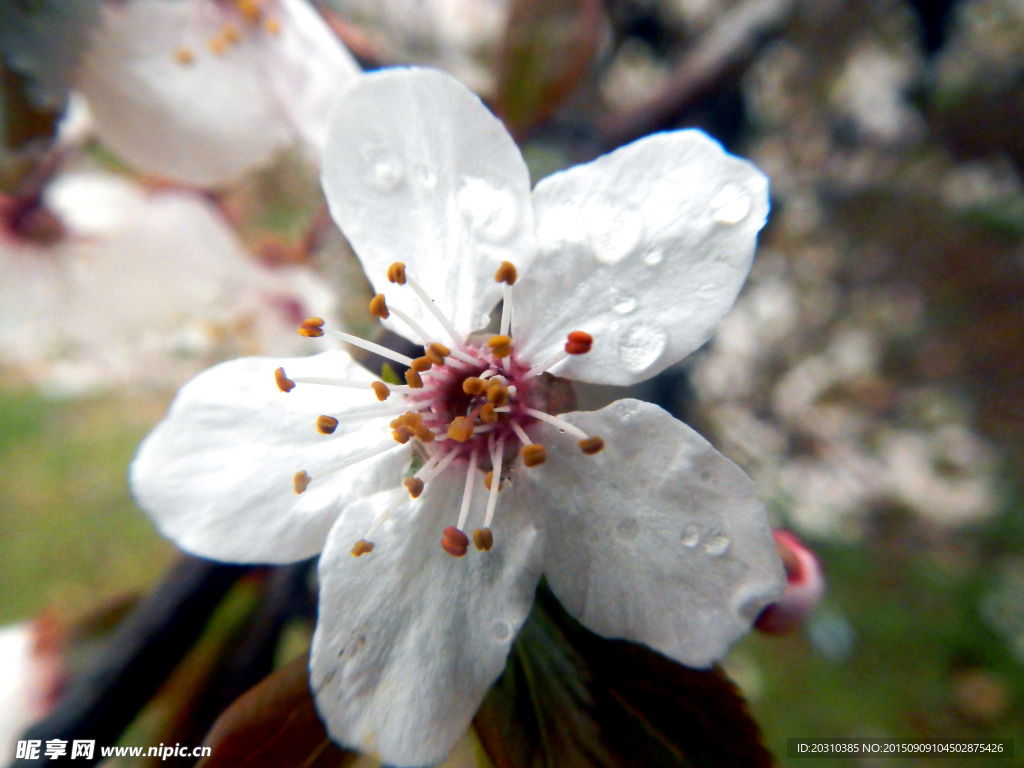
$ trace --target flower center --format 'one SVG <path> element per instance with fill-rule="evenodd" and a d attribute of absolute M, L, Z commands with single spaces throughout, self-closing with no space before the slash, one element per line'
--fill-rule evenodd
<path fill-rule="evenodd" d="M 601 450 L 604 442 L 556 416 L 575 406 L 570 383 L 546 371 L 569 356 L 589 352 L 593 339 L 583 331 L 570 332 L 563 351 L 533 366 L 516 357 L 514 340 L 508 335 L 515 267 L 504 261 L 494 278 L 505 285 L 500 334 L 464 340 L 400 262 L 389 267 L 388 276 L 393 284 L 409 287 L 438 319 L 455 345 L 454 350 L 432 338 L 408 314 L 388 305 L 382 293 L 370 301 L 370 312 L 383 320 L 395 315 L 423 339 L 424 355 L 413 359 L 352 335 L 325 327 L 322 318 L 308 318 L 298 331 L 309 338 L 330 335 L 408 366 L 405 385 L 314 377 L 288 378 L 282 368 L 274 372 L 279 390 L 289 393 L 298 383 L 372 388 L 381 406 L 339 416 L 348 419 L 392 413 L 390 440 L 348 458 L 332 472 L 404 445 L 416 452 L 415 470 L 404 481 L 368 533 L 351 550 L 355 557 L 369 552 L 375 547 L 370 539 L 407 494 L 417 500 L 428 483 L 443 472 L 464 474 L 464 493 L 457 523 L 443 529 L 441 548 L 459 558 L 468 552 L 469 538 L 464 531 L 469 518 L 473 488 L 480 475 L 489 493 L 482 526 L 474 530 L 473 541 L 478 550 L 487 551 L 494 545 L 490 528 L 500 491 L 520 464 L 527 468 L 536 467 L 547 459 L 547 449 L 534 439 L 543 427 L 574 434 L 583 453 L 594 454 Z M 340 418 L 321 414 L 315 425 L 323 435 L 334 434 Z M 302 470 L 294 478 L 294 492 L 302 493 L 314 479 Z"/>
<path fill-rule="evenodd" d="M 274 10 L 277 0 L 211 0 L 210 5 L 200 9 L 202 25 L 207 27 L 212 20 L 214 27 L 214 33 L 206 38 L 206 46 L 211 54 L 222 57 L 232 48 L 240 43 L 245 36 L 261 30 L 268 35 L 277 35 L 280 31 L 280 22 Z M 191 47 L 183 43 L 174 50 L 174 58 L 177 63 L 184 66 L 193 64 L 198 53 Z"/>

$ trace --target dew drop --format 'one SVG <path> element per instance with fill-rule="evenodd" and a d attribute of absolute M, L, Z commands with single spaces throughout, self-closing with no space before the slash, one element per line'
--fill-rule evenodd
<path fill-rule="evenodd" d="M 634 297 L 624 293 L 620 293 L 616 298 L 612 308 L 614 312 L 624 315 L 632 312 L 636 309 L 638 302 Z"/>
<path fill-rule="evenodd" d="M 657 266 L 664 260 L 664 254 L 660 249 L 656 249 L 647 253 L 643 258 L 644 263 L 649 266 Z"/>
<path fill-rule="evenodd" d="M 725 555 L 728 551 L 731 545 L 730 539 L 722 532 L 718 530 L 711 530 L 704 539 L 702 549 L 706 555 L 717 558 Z"/>
<path fill-rule="evenodd" d="M 384 193 L 393 191 L 401 184 L 404 178 L 404 170 L 401 160 L 393 150 L 382 144 L 371 144 L 363 147 L 360 153 L 361 163 L 361 177 L 368 186 L 377 191 Z"/>
<path fill-rule="evenodd" d="M 456 196 L 456 203 L 467 226 L 476 237 L 488 243 L 499 244 L 506 242 L 512 237 L 519 223 L 520 214 L 518 201 L 510 190 L 497 187 L 485 180 L 473 177 L 464 177 Z"/>
<path fill-rule="evenodd" d="M 642 217 L 638 211 L 619 201 L 613 201 L 606 203 L 594 204 L 584 209 L 584 224 L 594 257 L 600 262 L 608 265 L 617 263 L 631 254 L 643 238 L 644 226 Z"/>
<path fill-rule="evenodd" d="M 747 192 L 741 187 L 734 183 L 728 183 L 722 187 L 715 193 L 710 202 L 712 217 L 718 222 L 731 225 L 738 224 L 748 215 L 751 209 L 751 200 Z"/>
<path fill-rule="evenodd" d="M 496 621 L 492 627 L 492 637 L 498 642 L 506 642 L 511 638 L 512 632 L 512 628 L 510 624 L 504 621 Z"/>
<path fill-rule="evenodd" d="M 637 518 L 627 518 L 618 522 L 616 526 L 615 533 L 616 537 L 621 541 L 627 542 L 636 538 L 639 531 L 639 524 Z"/>
<path fill-rule="evenodd" d="M 614 409 L 620 420 L 624 422 L 629 420 L 636 411 L 637 407 L 636 403 L 632 401 L 622 400 L 614 404 Z"/>
<path fill-rule="evenodd" d="M 639 373 L 651 367 L 661 356 L 664 351 L 668 341 L 668 335 L 664 329 L 659 326 L 651 324 L 642 324 L 634 326 L 620 336 L 618 347 L 619 360 L 628 370 L 634 373 Z"/>
<path fill-rule="evenodd" d="M 701 538 L 701 531 L 699 525 L 695 523 L 691 523 L 685 526 L 681 535 L 681 541 L 684 546 L 691 548 L 696 547 Z"/>

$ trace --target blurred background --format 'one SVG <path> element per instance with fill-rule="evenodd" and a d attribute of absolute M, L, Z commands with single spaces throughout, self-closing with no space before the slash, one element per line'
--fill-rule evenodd
<path fill-rule="evenodd" d="M 754 478 L 777 526 L 796 532 L 821 560 L 828 591 L 802 628 L 784 637 L 749 636 L 723 665 L 741 688 L 781 765 L 788 737 L 1005 738 L 1024 734 L 1024 10 L 1020 0 L 399 0 L 335 0 L 316 4 L 324 28 L 309 33 L 308 61 L 294 62 L 259 39 L 288 35 L 286 4 L 229 0 L 6 3 L 2 17 L 4 152 L 0 185 L 0 670 L 0 720 L 44 710 L 90 647 L 178 558 L 130 499 L 124 477 L 137 443 L 161 417 L 177 387 L 205 366 L 240 354 L 296 354 L 295 323 L 315 309 L 367 335 L 369 287 L 343 239 L 326 217 L 317 181 L 316 139 L 303 134 L 321 115 L 305 66 L 332 74 L 326 88 L 353 74 L 332 46 L 341 40 L 364 70 L 413 62 L 445 68 L 477 91 L 519 139 L 535 180 L 657 130 L 699 126 L 771 177 L 773 209 L 747 286 L 708 347 L 636 392 L 688 421 Z M 248 142 L 238 125 L 218 121 L 227 96 L 193 121 L 175 98 L 224 71 L 250 79 L 278 99 L 268 107 L 247 93 L 243 107 L 281 121 L 249 156 L 226 162 L 222 145 Z M 135 109 L 156 116 L 187 148 L 162 151 L 124 132 Z M 957 760 L 875 760 L 870 765 L 953 765 Z M 151 709 L 135 733 L 160 733 L 161 712 Z M 31 705 L 14 702 L 30 670 Z M 284 87 L 272 73 L 297 72 Z M 154 25 L 165 6 L 173 23 Z M 138 18 L 111 9 L 141 7 Z"/>

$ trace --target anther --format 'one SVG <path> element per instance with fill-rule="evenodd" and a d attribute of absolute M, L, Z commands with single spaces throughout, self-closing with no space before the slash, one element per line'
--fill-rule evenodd
<path fill-rule="evenodd" d="M 423 356 L 413 360 L 411 366 L 413 370 L 420 373 L 429 370 L 433 364 L 432 360 L 427 356 Z"/>
<path fill-rule="evenodd" d="M 406 281 L 406 271 L 405 264 L 401 262 L 395 262 L 388 267 L 387 276 L 390 282 L 400 285 L 404 285 Z"/>
<path fill-rule="evenodd" d="M 294 381 L 288 378 L 282 366 L 275 370 L 274 374 L 276 383 L 280 391 L 288 393 L 296 386 Z"/>
<path fill-rule="evenodd" d="M 403 424 L 392 431 L 392 436 L 397 443 L 406 444 L 411 438 L 415 436 L 415 430 L 407 425 Z"/>
<path fill-rule="evenodd" d="M 443 365 L 446 357 L 451 354 L 451 350 L 447 347 L 437 342 L 432 342 L 425 350 L 425 355 L 434 365 Z"/>
<path fill-rule="evenodd" d="M 567 341 L 564 348 L 567 353 L 573 355 L 585 354 L 589 352 L 593 343 L 593 338 L 590 334 L 583 331 L 573 331 L 568 334 Z"/>
<path fill-rule="evenodd" d="M 185 66 L 190 65 L 195 61 L 195 54 L 190 48 L 182 46 L 175 51 L 174 58 L 177 63 Z"/>
<path fill-rule="evenodd" d="M 462 388 L 464 393 L 471 396 L 479 396 L 485 391 L 487 386 L 485 381 L 476 377 L 468 377 L 463 381 Z"/>
<path fill-rule="evenodd" d="M 403 483 L 408 491 L 411 498 L 415 499 L 420 496 L 424 488 L 424 483 L 421 479 L 414 477 L 409 477 Z"/>
<path fill-rule="evenodd" d="M 484 483 L 487 490 L 490 491 L 493 478 L 493 471 L 490 471 L 485 474 Z M 499 491 L 503 490 L 504 486 L 504 482 L 499 480 L 498 489 Z"/>
<path fill-rule="evenodd" d="M 417 371 L 411 368 L 405 372 L 405 376 L 406 382 L 409 387 L 416 389 L 424 387 L 422 379 Z"/>
<path fill-rule="evenodd" d="M 240 41 L 241 36 L 237 28 L 233 25 L 229 24 L 225 24 L 222 28 L 222 34 L 227 44 L 234 45 Z"/>
<path fill-rule="evenodd" d="M 262 12 L 259 0 L 236 0 L 235 4 L 238 9 L 246 19 L 252 22 L 258 21 L 262 17 Z"/>
<path fill-rule="evenodd" d="M 451 421 L 448 430 L 448 436 L 452 439 L 458 442 L 466 442 L 473 436 L 474 424 L 472 420 L 465 416 L 458 416 Z"/>
<path fill-rule="evenodd" d="M 510 285 L 514 285 L 517 279 L 517 271 L 514 265 L 508 261 L 503 261 L 497 271 L 494 278 L 496 282 L 502 282 Z"/>
<path fill-rule="evenodd" d="M 453 526 L 449 526 L 444 529 L 441 541 L 441 546 L 445 552 L 454 557 L 461 557 L 465 555 L 468 549 L 469 539 L 464 532 Z"/>
<path fill-rule="evenodd" d="M 320 337 L 324 335 L 323 326 L 325 322 L 322 318 L 316 317 L 310 317 L 303 321 L 299 329 L 299 334 L 305 337 Z"/>
<path fill-rule="evenodd" d="M 351 549 L 351 554 L 356 557 L 372 552 L 374 548 L 374 544 L 371 542 L 361 538 Z"/>
<path fill-rule="evenodd" d="M 226 51 L 228 46 L 228 42 L 222 32 L 210 39 L 207 44 L 211 52 L 217 55 L 223 55 Z"/>
<path fill-rule="evenodd" d="M 488 345 L 492 354 L 499 359 L 508 357 L 512 351 L 512 341 L 510 337 L 506 335 L 494 335 L 489 338 Z"/>
<path fill-rule="evenodd" d="M 489 551 L 493 546 L 493 534 L 489 528 L 479 528 L 474 531 L 473 538 L 474 544 L 479 551 Z"/>
<path fill-rule="evenodd" d="M 383 294 L 377 294 L 371 300 L 369 305 L 370 313 L 381 319 L 388 319 L 390 315 L 385 298 Z"/>
<path fill-rule="evenodd" d="M 274 36 L 278 35 L 280 33 L 281 27 L 280 21 L 274 17 L 267 17 L 263 23 L 264 29 L 269 35 Z"/>
<path fill-rule="evenodd" d="M 597 436 L 593 436 L 580 440 L 578 443 L 579 447 L 584 454 L 593 455 L 599 452 L 603 449 L 604 445 L 603 439 Z"/>
<path fill-rule="evenodd" d="M 338 425 L 338 419 L 326 415 L 322 415 L 317 418 L 316 426 L 319 433 L 326 435 L 334 433 Z"/>
<path fill-rule="evenodd" d="M 547 455 L 546 449 L 543 446 L 536 443 L 532 443 L 523 447 L 521 453 L 525 467 L 533 467 L 543 463 L 546 459 Z"/>
<path fill-rule="evenodd" d="M 430 428 L 425 425 L 417 426 L 415 433 L 416 438 L 422 443 L 429 443 L 435 441 L 435 434 Z"/>
<path fill-rule="evenodd" d="M 488 386 L 486 392 L 486 396 L 489 403 L 496 407 L 504 406 L 507 402 L 509 393 L 507 387 L 497 381 L 493 381 Z"/>
<path fill-rule="evenodd" d="M 293 477 L 293 489 L 296 494 L 300 494 L 305 491 L 312 479 L 304 470 L 296 473 Z"/>
<path fill-rule="evenodd" d="M 390 395 L 390 389 L 383 382 L 377 381 L 371 382 L 371 388 L 379 401 L 386 401 Z"/>
<path fill-rule="evenodd" d="M 495 409 L 495 406 L 489 402 L 482 406 L 479 416 L 481 421 L 484 423 L 495 423 L 498 419 L 498 414 Z"/>

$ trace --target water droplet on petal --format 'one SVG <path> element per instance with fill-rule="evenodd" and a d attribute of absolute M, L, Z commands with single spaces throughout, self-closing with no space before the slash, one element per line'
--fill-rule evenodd
<path fill-rule="evenodd" d="M 628 314 L 634 311 L 638 304 L 636 298 L 624 293 L 620 293 L 614 298 L 613 311 L 619 314 Z"/>
<path fill-rule="evenodd" d="M 728 183 L 722 187 L 715 193 L 710 202 L 712 216 L 717 222 L 733 225 L 739 223 L 748 215 L 751 209 L 751 199 L 747 192 L 741 187 L 734 183 Z"/>
<path fill-rule="evenodd" d="M 656 266 L 662 262 L 664 258 L 663 252 L 658 248 L 647 253 L 643 258 L 645 264 L 649 266 Z"/>
<path fill-rule="evenodd" d="M 685 526 L 681 535 L 681 541 L 684 546 L 691 548 L 696 547 L 701 538 L 701 531 L 699 525 L 695 523 L 691 523 Z"/>
<path fill-rule="evenodd" d="M 703 543 L 703 552 L 709 556 L 717 558 L 725 555 L 729 550 L 731 543 L 730 539 L 722 532 L 718 530 L 713 530 L 705 536 Z"/>
<path fill-rule="evenodd" d="M 620 541 L 630 541 L 636 538 L 639 531 L 639 524 L 637 518 L 628 518 L 622 520 L 616 525 L 615 534 Z"/>
<path fill-rule="evenodd" d="M 517 198 L 510 190 L 497 187 L 485 180 L 473 177 L 464 177 L 456 196 L 457 205 L 467 226 L 476 237 L 488 243 L 501 244 L 510 239 L 519 224 L 520 214 Z"/>
<path fill-rule="evenodd" d="M 633 401 L 622 400 L 614 403 L 614 410 L 622 422 L 628 421 L 637 409 L 637 404 Z"/>
<path fill-rule="evenodd" d="M 615 264 L 627 257 L 633 252 L 644 236 L 644 223 L 640 212 L 620 201 L 613 201 L 604 203 L 592 204 L 584 209 L 584 224 L 594 257 L 603 264 Z"/>
<path fill-rule="evenodd" d="M 438 182 L 438 176 L 429 166 L 422 165 L 417 167 L 415 174 L 416 178 L 420 185 L 426 189 L 434 189 Z"/>
<path fill-rule="evenodd" d="M 400 185 L 404 178 L 404 170 L 401 160 L 393 150 L 382 144 L 371 144 L 363 147 L 360 153 L 361 163 L 360 177 L 371 189 L 384 193 L 392 191 Z"/>
<path fill-rule="evenodd" d="M 652 324 L 640 324 L 632 327 L 620 337 L 618 347 L 619 360 L 628 370 L 634 373 L 639 373 L 651 367 L 661 356 L 668 342 L 668 334 L 662 327 Z"/>
<path fill-rule="evenodd" d="M 492 627 L 492 635 L 496 641 L 504 643 L 510 639 L 512 634 L 512 628 L 510 624 L 504 621 L 496 621 Z"/>

